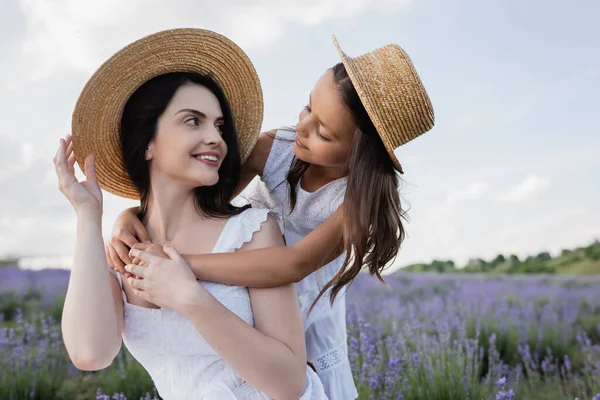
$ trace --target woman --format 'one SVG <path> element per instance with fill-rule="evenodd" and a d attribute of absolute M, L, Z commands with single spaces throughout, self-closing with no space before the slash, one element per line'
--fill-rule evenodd
<path fill-rule="evenodd" d="M 221 35 L 198 29 L 182 29 L 160 32 L 133 43 L 115 54 L 93 75 L 80 96 L 73 117 L 73 138 L 62 139 L 55 160 L 60 189 L 77 211 L 78 233 L 74 261 L 62 317 L 63 340 L 73 364 L 83 370 L 96 370 L 108 367 L 120 350 L 122 341 L 151 375 L 162 399 L 326 399 L 321 383 L 307 364 L 302 322 L 294 284 L 259 290 L 197 281 L 190 269 L 180 264 L 171 270 L 160 294 L 155 293 L 150 302 L 143 281 L 122 280 L 120 274 L 110 274 L 104 255 L 101 231 L 102 201 L 101 187 L 117 195 L 140 198 L 141 219 L 153 242 L 161 243 L 176 260 L 175 248 L 191 253 L 234 252 L 283 245 L 280 229 L 265 209 L 237 208 L 229 203 L 240 178 L 240 164 L 257 137 L 262 115 L 262 96 L 254 68 L 242 50 Z M 78 182 L 74 175 L 74 161 L 85 159 L 86 182 Z M 236 127 L 240 129 L 239 148 Z"/>
<path fill-rule="evenodd" d="M 186 255 L 185 258 L 199 279 L 252 287 L 269 287 L 297 281 L 298 295 L 305 320 L 308 359 L 320 376 L 329 399 L 351 399 L 358 397 L 347 356 L 344 289 L 364 267 L 381 280 L 380 273 L 397 254 L 404 237 L 403 212 L 398 191 L 398 173 L 403 171 L 393 150 L 430 130 L 434 123 L 433 109 L 426 91 L 408 55 L 397 45 L 387 45 L 356 58 L 349 58 L 336 43 L 342 62 L 329 69 L 316 83 L 294 129 L 282 129 L 261 134 L 243 170 L 242 187 L 257 175 L 264 183 L 263 191 L 252 196 L 279 214 L 287 246 L 234 254 Z M 134 257 L 144 257 L 144 249 L 160 255 L 162 249 L 136 244 L 149 239 L 135 214 L 138 210 L 127 210 L 118 220 L 107 252 L 113 267 L 123 272 L 125 265 L 132 262 L 129 253 Z M 163 269 L 177 262 L 156 259 L 145 267 L 157 278 L 147 281 L 149 294 L 161 287 Z"/>

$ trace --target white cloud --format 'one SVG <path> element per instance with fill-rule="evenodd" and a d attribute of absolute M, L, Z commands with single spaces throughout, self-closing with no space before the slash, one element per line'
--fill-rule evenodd
<path fill-rule="evenodd" d="M 20 140 L 13 134 L 3 129 L 0 133 L 0 182 L 9 177 L 22 171 L 31 165 L 33 158 L 34 148 L 30 143 Z"/>
<path fill-rule="evenodd" d="M 397 11 L 409 5 L 413 0 L 388 0 L 373 2 L 366 0 L 291 0 L 283 2 L 278 0 L 230 1 L 203 6 L 192 0 L 181 0 L 166 2 L 158 0 L 129 0 L 125 2 L 118 0 L 95 1 L 87 0 L 17 0 L 26 21 L 27 34 L 22 47 L 23 76 L 34 82 L 48 77 L 61 68 L 67 68 L 89 73 L 95 70 L 101 62 L 121 47 L 145 35 L 164 29 L 180 27 L 195 27 L 211 29 L 224 34 L 246 49 L 256 46 L 261 47 L 269 46 L 281 36 L 289 26 L 296 24 L 303 25 L 315 25 L 330 20 L 350 19 L 367 10 Z"/>
<path fill-rule="evenodd" d="M 239 38 L 240 43 L 249 46 L 259 45 L 266 46 L 272 43 L 282 34 L 286 27 L 291 24 L 308 25 L 316 25 L 331 20 L 337 20 L 350 19 L 370 9 L 388 12 L 394 12 L 408 6 L 413 0 L 386 0 L 374 2 L 367 0 L 289 0 L 285 1 L 269 0 L 261 0 L 246 4 L 236 4 L 225 8 L 221 14 L 222 21 L 226 26 L 228 32 L 243 31 L 245 35 Z"/>
<path fill-rule="evenodd" d="M 489 184 L 482 182 L 475 182 L 464 188 L 451 191 L 447 196 L 445 200 L 445 204 L 452 205 L 458 202 L 473 200 L 479 199 L 489 192 L 490 188 Z"/>
<path fill-rule="evenodd" d="M 43 0 L 19 0 L 19 5 L 25 18 L 27 35 L 22 44 L 22 64 L 27 67 L 24 71 L 31 81 L 39 81 L 48 77 L 61 68 L 67 68 L 81 71 L 90 72 L 97 68 L 102 60 L 123 45 L 145 34 L 151 33 L 154 26 L 158 30 L 162 24 L 166 26 L 174 22 L 171 4 L 166 2 L 133 0 L 125 2 L 114 0 L 99 1 L 57 0 L 50 2 Z"/>
<path fill-rule="evenodd" d="M 528 201 L 537 198 L 538 195 L 548 190 L 551 185 L 551 180 L 547 177 L 540 176 L 536 174 L 531 174 L 516 186 L 508 190 L 505 194 L 500 197 L 500 202 L 513 203 L 518 203 Z"/>

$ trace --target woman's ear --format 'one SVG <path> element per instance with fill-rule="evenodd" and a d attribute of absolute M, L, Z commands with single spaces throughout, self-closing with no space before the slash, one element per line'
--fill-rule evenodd
<path fill-rule="evenodd" d="M 145 155 L 145 160 L 148 161 L 152 160 L 153 158 L 153 152 L 154 142 L 150 142 L 146 150 Z"/>

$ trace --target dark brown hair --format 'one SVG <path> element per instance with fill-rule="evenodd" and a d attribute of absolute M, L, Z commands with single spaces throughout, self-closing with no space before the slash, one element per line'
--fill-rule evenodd
<path fill-rule="evenodd" d="M 351 114 L 357 127 L 353 145 L 347 164 L 348 175 L 347 185 L 343 205 L 343 229 L 338 245 L 343 246 L 346 257 L 338 273 L 326 284 L 313 304 L 331 287 L 331 303 L 341 290 L 349 285 L 364 267 L 374 276 L 384 283 L 381 273 L 389 262 L 395 258 L 405 237 L 405 231 L 401 220 L 406 216 L 401 207 L 399 188 L 399 179 L 392 161 L 375 127 L 361 101 L 342 62 L 332 68 L 336 85 L 343 104 Z M 296 188 L 310 164 L 296 158 L 293 162 L 287 177 L 291 192 L 290 197 L 292 210 L 296 202 Z"/>
<path fill-rule="evenodd" d="M 227 145 L 228 151 L 219 170 L 219 179 L 216 185 L 195 188 L 196 207 L 199 213 L 212 217 L 227 217 L 239 213 L 249 206 L 238 208 L 229 203 L 241 178 L 241 161 L 237 135 L 230 106 L 223 92 L 216 82 L 209 77 L 196 73 L 168 73 L 151 79 L 134 92 L 127 102 L 122 115 L 120 135 L 122 153 L 126 169 L 141 197 L 140 218 L 144 216 L 147 210 L 150 187 L 150 174 L 149 163 L 145 158 L 145 152 L 150 142 L 155 138 L 159 118 L 165 111 L 178 89 L 185 85 L 199 85 L 205 87 L 217 97 L 223 114 L 224 121 L 222 137 Z"/>

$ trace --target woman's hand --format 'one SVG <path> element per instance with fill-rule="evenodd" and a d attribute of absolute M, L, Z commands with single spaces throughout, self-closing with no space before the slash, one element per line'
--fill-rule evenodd
<path fill-rule="evenodd" d="M 136 277 L 128 278 L 128 282 L 137 296 L 160 307 L 174 310 L 185 314 L 185 310 L 201 301 L 201 297 L 205 292 L 203 288 L 197 281 L 192 271 L 181 255 L 171 246 L 165 245 L 162 250 L 170 258 L 164 258 L 147 251 L 135 248 L 130 251 L 130 257 L 139 260 L 140 265 L 126 264 L 125 270 Z"/>
<path fill-rule="evenodd" d="M 60 139 L 60 144 L 53 161 L 58 179 L 58 188 L 71 203 L 78 215 L 87 214 L 89 213 L 97 217 L 101 217 L 102 213 L 102 193 L 96 179 L 94 156 L 90 154 L 85 160 L 85 171 L 86 181 L 79 182 L 75 176 L 74 165 L 76 161 L 73 151 L 72 135 L 67 135 L 64 139 Z"/>

